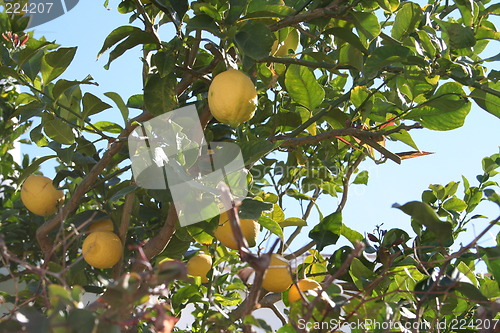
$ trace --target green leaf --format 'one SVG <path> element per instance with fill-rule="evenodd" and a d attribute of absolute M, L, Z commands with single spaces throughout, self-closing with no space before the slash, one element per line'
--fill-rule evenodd
<path fill-rule="evenodd" d="M 386 66 L 393 65 L 404 62 L 411 53 L 411 51 L 406 47 L 394 44 L 377 47 L 368 57 L 365 66 L 364 71 L 366 76 L 372 77 L 376 76 L 379 71 Z"/>
<path fill-rule="evenodd" d="M 265 213 L 265 217 L 266 216 L 270 218 L 274 221 L 278 223 L 280 223 L 284 221 L 285 219 L 285 215 L 283 211 L 279 205 L 274 203 L 272 211 L 268 212 L 270 213 Z"/>
<path fill-rule="evenodd" d="M 294 101 L 311 110 L 316 109 L 322 102 L 325 96 L 325 92 L 322 86 L 317 81 L 310 69 L 304 66 L 294 65 L 290 65 L 287 70 L 285 76 L 285 83 L 287 90 Z"/>
<path fill-rule="evenodd" d="M 362 290 L 366 286 L 372 282 L 376 278 L 376 274 L 370 269 L 363 264 L 358 258 L 354 258 L 349 269 L 349 273 L 353 279 L 354 282 L 357 287 Z"/>
<path fill-rule="evenodd" d="M 216 36 L 220 37 L 221 33 L 219 28 L 213 18 L 208 15 L 204 14 L 200 14 L 193 17 L 187 22 L 186 31 L 188 33 L 192 31 L 199 30 L 204 30 L 209 32 Z"/>
<path fill-rule="evenodd" d="M 443 208 L 447 210 L 455 211 L 460 212 L 466 209 L 467 208 L 467 204 L 462 200 L 456 197 L 452 197 L 443 203 Z"/>
<path fill-rule="evenodd" d="M 365 54 L 369 53 L 368 52 L 368 51 L 364 45 L 363 45 L 358 36 L 353 33 L 350 29 L 342 27 L 333 27 L 335 28 L 331 28 L 324 31 L 323 34 L 330 34 L 335 36 L 335 37 L 339 38 L 348 43 L 352 46 L 356 48 Z"/>
<path fill-rule="evenodd" d="M 98 58 L 114 45 L 121 41 L 110 53 L 108 61 L 104 68 L 109 68 L 110 63 L 121 55 L 126 51 L 140 44 L 157 44 L 158 40 L 153 33 L 146 32 L 139 28 L 132 26 L 122 26 L 113 30 L 106 38 L 101 49 L 98 53 Z"/>
<path fill-rule="evenodd" d="M 61 144 L 70 144 L 74 143 L 75 139 L 73 131 L 70 125 L 62 120 L 51 115 L 46 113 L 43 114 L 42 124 L 46 135 L 53 140 Z"/>
<path fill-rule="evenodd" d="M 471 109 L 471 103 L 466 97 L 461 85 L 455 82 L 448 82 L 439 87 L 434 96 L 426 103 L 409 112 L 406 118 L 420 121 L 422 125 L 429 129 L 442 131 L 455 129 L 463 126 L 466 117 Z"/>
<path fill-rule="evenodd" d="M 391 12 L 391 13 L 397 10 L 399 6 L 400 2 L 399 0 L 377 0 L 377 2 L 380 6 L 382 8 L 386 11 Z"/>
<path fill-rule="evenodd" d="M 301 227 L 307 226 L 307 222 L 304 220 L 300 218 L 288 218 L 281 222 L 280 221 L 280 226 L 283 228 L 288 226 L 292 226 Z"/>
<path fill-rule="evenodd" d="M 477 88 L 472 91 L 471 96 L 478 105 L 483 109 L 499 118 L 500 118 L 500 97 L 489 93 L 484 90 L 480 88 Z M 491 82 L 485 83 L 484 86 L 487 89 L 494 89 L 500 93 L 500 81 L 496 82 L 497 83 Z"/>
<path fill-rule="evenodd" d="M 271 218 L 266 216 L 261 216 L 258 221 L 262 226 L 270 231 L 282 239 L 284 237 L 282 228 L 279 223 L 275 221 Z"/>
<path fill-rule="evenodd" d="M 363 235 L 356 231 L 348 227 L 344 224 L 342 224 L 341 231 L 340 230 L 341 235 L 348 239 L 355 247 L 357 242 L 361 242 L 364 238 Z"/>
<path fill-rule="evenodd" d="M 246 166 L 250 166 L 275 149 L 279 146 L 279 142 L 273 143 L 268 140 L 255 138 L 256 139 L 244 142 L 239 143 L 241 149 L 244 162 Z"/>
<path fill-rule="evenodd" d="M 393 38 L 398 40 L 402 40 L 415 31 L 417 26 L 420 22 L 423 15 L 422 10 L 418 4 L 411 2 L 407 2 L 401 6 L 396 15 L 391 34 Z"/>
<path fill-rule="evenodd" d="M 500 196 L 495 190 L 491 189 L 485 189 L 484 191 L 485 195 L 489 201 L 491 201 L 495 203 L 500 206 Z"/>
<path fill-rule="evenodd" d="M 496 246 L 498 247 L 491 247 L 485 248 L 479 247 L 486 255 L 486 260 L 485 260 L 488 268 L 488 272 L 492 274 L 496 281 L 499 286 L 500 286 L 500 247 Z"/>
<path fill-rule="evenodd" d="M 158 74 L 149 75 L 144 91 L 144 104 L 146 109 L 153 115 L 161 115 L 176 108 L 178 105 L 177 97 L 175 93 L 175 80 L 172 76 L 162 77 Z"/>
<path fill-rule="evenodd" d="M 286 195 L 296 199 L 299 200 L 305 200 L 314 201 L 314 199 L 312 197 L 302 193 L 300 193 L 297 189 L 291 188 L 286 191 Z"/>
<path fill-rule="evenodd" d="M 200 244 L 207 245 L 211 244 L 214 238 L 204 230 L 207 228 L 200 228 L 201 224 L 197 224 L 195 225 L 191 225 L 186 227 L 188 233 L 192 236 L 194 240 Z"/>
<path fill-rule="evenodd" d="M 372 40 L 376 38 L 380 34 L 381 30 L 380 24 L 379 24 L 377 16 L 373 13 L 367 12 L 355 12 L 351 14 L 353 17 L 354 23 L 358 32 L 359 33 L 364 35 L 368 40 Z"/>
<path fill-rule="evenodd" d="M 109 203 L 113 203 L 118 201 L 122 198 L 126 196 L 127 194 L 131 193 L 137 189 L 139 187 L 135 185 L 128 185 L 115 192 L 108 200 Z"/>
<path fill-rule="evenodd" d="M 412 221 L 419 225 L 424 226 L 434 234 L 439 242 L 444 246 L 449 246 L 453 243 L 452 232 L 452 224 L 449 222 L 445 222 L 441 221 L 434 210 L 426 203 L 416 201 L 412 201 L 402 205 L 394 204 L 393 207 L 401 210 L 412 217 Z"/>
<path fill-rule="evenodd" d="M 58 157 L 55 155 L 46 155 L 48 156 L 43 156 L 39 158 L 34 159 L 32 163 L 26 168 L 22 171 L 21 175 L 18 178 L 18 182 L 21 183 L 29 176 L 31 175 L 38 170 L 41 164 L 46 161 L 53 158 Z"/>
<path fill-rule="evenodd" d="M 261 216 L 263 211 L 269 211 L 273 208 L 273 204 L 253 199 L 248 198 L 243 200 L 241 206 L 239 206 L 239 218 L 243 219 L 247 219 L 258 220 Z"/>
<path fill-rule="evenodd" d="M 388 136 L 393 139 L 404 143 L 418 151 L 419 151 L 419 149 L 408 131 L 404 130 L 401 130 L 397 133 L 393 133 Z M 386 128 L 389 129 L 391 128 Z"/>
<path fill-rule="evenodd" d="M 353 182 L 355 184 L 362 184 L 367 185 L 369 176 L 368 171 L 364 170 L 366 171 L 363 171 L 359 172 Z"/>
<path fill-rule="evenodd" d="M 89 75 L 83 80 L 82 81 L 76 80 L 71 81 L 63 79 L 58 80 L 55 84 L 52 90 L 52 94 L 54 99 L 56 100 L 67 90 L 75 86 L 77 86 L 81 84 L 90 84 L 97 85 L 97 83 L 91 81 L 94 79 Z"/>
<path fill-rule="evenodd" d="M 129 98 L 126 105 L 130 108 L 141 109 L 144 107 L 144 96 L 141 94 L 137 94 L 129 97 Z"/>
<path fill-rule="evenodd" d="M 446 21 L 445 25 L 446 29 L 449 39 L 449 44 L 452 49 L 457 49 L 468 48 L 473 47 L 476 43 L 476 39 L 474 35 L 474 30 L 470 27 L 466 27 L 461 24 L 455 23 L 447 23 Z"/>
<path fill-rule="evenodd" d="M 125 123 L 127 123 L 129 115 L 129 110 L 125 103 L 119 94 L 118 94 L 114 92 L 106 92 L 108 93 L 104 93 L 104 95 L 111 99 L 117 106 L 121 113 L 123 119 Z"/>
<path fill-rule="evenodd" d="M 459 292 L 466 296 L 469 301 L 477 303 L 489 302 L 488 298 L 485 297 L 477 287 L 470 283 L 463 282 L 459 282 L 457 286 L 452 289 L 459 291 Z"/>
<path fill-rule="evenodd" d="M 312 239 L 317 243 L 317 250 L 322 251 L 325 247 L 329 245 L 336 244 L 340 236 L 342 228 L 342 216 L 340 212 L 334 212 L 326 217 L 310 231 L 309 236 Z"/>
<path fill-rule="evenodd" d="M 95 313 L 87 310 L 75 308 L 70 310 L 67 318 L 67 322 L 70 327 L 74 332 L 83 333 L 91 333 L 94 331 L 95 321 Z"/>
<path fill-rule="evenodd" d="M 275 40 L 275 37 L 266 24 L 259 22 L 252 22 L 244 25 L 235 36 L 235 41 L 238 46 L 243 52 L 243 53 L 251 58 L 257 60 L 269 56 L 273 44 Z"/>
<path fill-rule="evenodd" d="M 92 94 L 87 92 L 88 93 L 85 93 L 82 99 L 83 107 L 83 117 L 84 119 L 90 116 L 98 113 L 111 107 L 112 106 L 104 102 L 99 98 L 96 96 Z"/>
<path fill-rule="evenodd" d="M 94 124 L 93 125 L 94 127 L 87 126 L 86 128 L 91 129 L 97 128 L 98 130 L 107 132 L 112 133 L 117 133 L 117 134 L 122 132 L 123 128 L 119 125 L 118 124 L 106 121 L 101 121 Z"/>
<path fill-rule="evenodd" d="M 229 0 L 229 9 L 226 16 L 226 22 L 229 24 L 235 23 L 243 13 L 245 10 L 247 4 L 247 0 Z"/>
<path fill-rule="evenodd" d="M 58 50 L 47 53 L 44 57 L 42 61 L 41 71 L 43 83 L 46 85 L 53 80 L 63 73 L 72 61 L 76 53 L 77 47 L 72 47 L 70 48 L 59 48 Z"/>

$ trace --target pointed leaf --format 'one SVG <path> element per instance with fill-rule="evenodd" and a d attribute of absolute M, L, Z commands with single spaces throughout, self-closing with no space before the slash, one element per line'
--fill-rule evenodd
<path fill-rule="evenodd" d="M 74 143 L 75 138 L 71 126 L 62 120 L 54 117 L 48 114 L 44 114 L 42 122 L 45 134 L 50 138 L 55 141 L 61 144 L 70 144 Z"/>
<path fill-rule="evenodd" d="M 247 55 L 253 59 L 260 59 L 268 56 L 275 40 L 275 37 L 267 25 L 259 22 L 246 24 L 238 31 L 235 37 L 235 41 L 244 54 Z"/>
<path fill-rule="evenodd" d="M 154 115 L 161 115 L 176 108 L 178 104 L 177 97 L 175 93 L 175 80 L 172 76 L 162 77 L 157 74 L 152 74 L 148 79 L 144 91 L 144 103 L 147 110 Z"/>
<path fill-rule="evenodd" d="M 322 251 L 325 247 L 329 245 L 336 244 L 340 236 L 342 228 L 342 215 L 338 211 L 327 216 L 309 232 L 309 237 L 318 243 L 316 244 L 318 251 Z"/>
<path fill-rule="evenodd" d="M 402 40 L 403 39 L 415 31 L 415 29 L 420 22 L 423 16 L 422 11 L 419 5 L 413 2 L 406 2 L 398 11 L 394 23 L 392 30 L 392 37 L 398 40 Z"/>
<path fill-rule="evenodd" d="M 112 106 L 104 102 L 99 98 L 96 96 L 92 94 L 87 92 L 88 93 L 85 93 L 82 99 L 83 107 L 83 117 L 84 119 L 90 116 L 98 113 L 111 107 Z"/>
<path fill-rule="evenodd" d="M 76 53 L 77 47 L 72 47 L 70 48 L 60 48 L 55 51 L 50 52 L 45 55 L 42 61 L 41 71 L 43 83 L 46 85 L 53 80 L 63 73 L 72 61 Z"/>
<path fill-rule="evenodd" d="M 317 81 L 314 75 L 309 68 L 297 65 L 290 65 L 285 75 L 285 83 L 287 90 L 294 101 L 302 105 L 310 110 L 316 109 L 322 102 L 325 96 L 325 92 L 322 86 Z"/>
<path fill-rule="evenodd" d="M 129 110 L 125 103 L 119 94 L 118 94 L 114 92 L 108 92 L 104 94 L 104 95 L 114 101 L 120 111 L 122 116 L 125 123 L 128 121 L 129 114 Z"/>

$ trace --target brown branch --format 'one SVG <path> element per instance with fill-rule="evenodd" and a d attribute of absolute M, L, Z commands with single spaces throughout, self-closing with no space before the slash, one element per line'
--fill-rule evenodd
<path fill-rule="evenodd" d="M 297 137 L 299 138 L 284 136 L 276 136 L 270 139 L 271 142 L 275 142 L 281 140 L 283 140 L 279 147 L 289 147 L 305 145 L 319 143 L 323 141 L 332 139 L 341 136 L 351 136 L 359 139 L 363 143 L 368 145 L 380 152 L 383 156 L 392 160 L 399 164 L 401 163 L 401 158 L 376 142 L 380 140 L 385 136 L 404 130 L 419 129 L 423 128 L 422 124 L 416 123 L 412 125 L 402 124 L 393 129 L 385 131 L 372 131 L 351 127 L 339 129 L 334 129 L 312 136 Z"/>
<path fill-rule="evenodd" d="M 362 151 L 360 155 L 348 169 L 343 180 L 343 191 L 342 196 L 337 208 L 336 212 L 338 213 L 342 211 L 347 201 L 349 185 L 349 182 L 351 177 L 360 164 L 364 159 L 365 155 Z"/>
<path fill-rule="evenodd" d="M 303 22 L 307 22 L 319 18 L 330 18 L 345 19 L 348 11 L 351 7 L 347 4 L 342 5 L 340 4 L 344 1 L 336 0 L 327 6 L 322 8 L 317 8 L 310 11 L 287 17 L 269 26 L 271 31 L 276 31 L 285 27 L 292 26 L 296 25 Z"/>
<path fill-rule="evenodd" d="M 305 60 L 296 58 L 288 57 L 279 57 L 269 56 L 257 60 L 258 63 L 273 63 L 290 64 L 294 64 L 307 67 L 316 69 L 318 68 L 322 68 L 330 70 L 334 70 L 351 69 L 353 66 L 341 66 L 337 63 L 320 62 L 310 61 Z"/>
<path fill-rule="evenodd" d="M 284 256 L 287 260 L 295 259 L 305 253 L 316 245 L 316 241 L 312 241 L 310 242 L 294 252 L 288 255 Z"/>
<path fill-rule="evenodd" d="M 172 202 L 169 207 L 165 221 L 162 227 L 155 236 L 148 241 L 142 248 L 142 255 L 139 253 L 137 257 L 138 260 L 135 261 L 132 267 L 132 271 L 137 272 L 144 270 L 147 267 L 142 263 L 144 259 L 150 260 L 157 255 L 164 251 L 169 242 L 176 231 L 177 215 L 174 204 Z M 145 258 L 142 258 L 143 254 Z"/>
<path fill-rule="evenodd" d="M 125 247 L 126 240 L 127 234 L 129 228 L 132 211 L 135 197 L 135 193 L 133 192 L 128 194 L 127 193 L 123 207 L 121 219 L 120 224 L 118 230 L 118 235 L 121 241 L 122 245 L 122 254 Z M 115 280 L 121 275 L 123 264 L 123 260 L 120 260 L 113 268 L 113 276 Z"/>

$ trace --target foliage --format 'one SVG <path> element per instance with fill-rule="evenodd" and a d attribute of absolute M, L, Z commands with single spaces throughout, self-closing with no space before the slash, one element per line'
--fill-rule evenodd
<path fill-rule="evenodd" d="M 20 282 L 17 293 L 1 292 L 0 298 L 14 307 L 0 322 L 1 331 L 115 332 L 119 331 L 170 332 L 184 308 L 194 307 L 192 332 L 229 332 L 258 327 L 269 331 L 267 324 L 251 315 L 256 306 L 272 308 L 284 325 L 277 332 L 305 331 L 320 322 L 341 324 L 371 319 L 370 331 L 384 332 L 375 323 L 399 322 L 449 332 L 457 331 L 457 320 L 465 320 L 469 332 L 496 325 L 500 274 L 500 237 L 496 247 L 478 247 L 477 241 L 500 221 L 472 213 L 482 200 L 500 204 L 496 177 L 500 163 L 500 153 L 484 158 L 476 184 L 465 178 L 443 185 L 431 184 L 420 200 L 394 206 L 410 216 L 412 233 L 402 229 L 378 230 L 370 234 L 348 228 L 341 220 L 350 184 L 367 184 L 368 173 L 359 169 L 365 159 L 390 163 L 424 155 L 409 132 L 422 128 L 441 132 L 462 127 L 473 104 L 500 118 L 500 87 L 498 71 L 488 71 L 483 64 L 499 60 L 498 56 L 483 60 L 481 53 L 500 37 L 489 16 L 500 14 L 500 6 L 487 0 L 430 1 L 424 8 L 412 1 L 386 0 L 312 1 L 296 0 L 201 0 L 195 1 L 121 0 L 117 10 L 130 17 L 130 25 L 116 27 L 104 41 L 99 56 L 108 57 L 106 68 L 132 47 L 143 47 L 143 93 L 126 97 L 110 91 L 98 96 L 85 91 L 86 85 L 98 84 L 89 76 L 76 81 L 63 78 L 74 57 L 77 47 L 64 47 L 24 32 L 28 19 L 0 13 L 0 118 L 0 157 L 1 193 L 0 250 L 2 262 L 8 272 L 0 280 Z M 126 138 L 138 124 L 172 110 L 195 102 L 208 141 L 232 141 L 240 146 L 248 171 L 249 196 L 238 209 L 241 219 L 258 219 L 264 233 L 258 252 L 250 253 L 241 241 L 239 251 L 229 250 L 212 239 L 219 217 L 183 228 L 177 222 L 169 191 L 141 189 L 131 179 Z M 258 108 L 253 118 L 234 129 L 211 118 L 206 95 L 213 76 L 235 66 L 250 76 L 258 90 Z M 293 271 L 295 281 L 307 276 L 321 282 L 324 289 L 304 303 L 287 304 L 287 292 L 276 294 L 261 291 L 259 280 L 274 249 L 299 265 Z M 54 184 L 66 192 L 66 202 L 54 216 L 46 219 L 29 213 L 21 203 L 18 189 L 26 177 L 36 172 L 49 158 L 57 161 Z M 81 246 L 88 223 L 103 214 L 113 220 L 116 232 L 125 243 L 122 261 L 111 270 L 98 270 L 82 261 Z M 187 278 L 185 263 L 200 248 L 214 258 L 207 285 L 198 278 Z M 51 149 L 54 153 L 34 160 L 25 155 L 19 166 L 8 152 L 25 131 L 22 142 Z M 298 53 L 277 57 L 270 56 L 274 41 L 283 42 L 292 27 L 301 33 Z M 484 219 L 484 229 L 473 241 L 457 250 L 456 238 L 476 219 Z M 286 251 L 306 224 L 312 227 L 309 244 L 293 253 Z M 284 199 L 293 198 L 304 208 L 304 216 L 285 216 Z M 392 153 L 385 141 L 399 141 L 414 149 L 409 153 Z M 338 198 L 337 208 L 319 207 L 315 202 L 320 195 Z M 320 253 L 343 237 L 353 244 L 336 249 L 330 257 Z M 96 114 L 120 113 L 123 120 L 94 121 Z M 176 31 L 172 39 L 164 40 L 159 31 L 164 25 Z M 81 295 L 98 294 L 97 301 L 84 305 Z M 316 224 L 308 218 L 313 209 L 317 209 L 321 220 Z M 283 228 L 296 227 L 290 239 L 283 239 Z M 488 274 L 478 274 L 478 261 L 486 262 Z M 285 315 L 275 305 L 282 297 L 286 306 Z M 140 115 L 130 119 L 130 109 L 141 109 Z M 276 238 L 280 245 L 265 246 Z M 248 276 L 255 270 L 255 283 Z"/>

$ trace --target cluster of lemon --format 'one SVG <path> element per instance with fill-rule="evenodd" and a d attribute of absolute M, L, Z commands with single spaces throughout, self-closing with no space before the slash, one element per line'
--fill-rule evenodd
<path fill-rule="evenodd" d="M 294 284 L 292 278 L 288 261 L 282 256 L 278 254 L 272 254 L 270 258 L 270 264 L 263 277 L 262 287 L 268 291 L 273 292 L 283 292 L 288 290 L 288 299 L 290 304 L 301 299 L 301 292 L 305 292 L 309 290 L 316 290 L 321 288 L 319 283 L 311 279 L 302 279 Z M 190 258 L 187 264 L 187 271 L 189 275 L 201 277 L 201 283 L 207 283 L 209 280 L 207 275 L 212 268 L 213 261 L 210 255 L 203 253 L 199 253 Z M 219 226 L 214 230 L 214 235 L 221 244 L 231 249 L 237 250 L 238 246 L 230 225 L 227 213 L 223 212 L 219 218 Z M 257 221 L 248 219 L 240 219 L 240 226 L 243 236 L 250 247 L 255 246 L 259 231 L 260 226 Z"/>
<path fill-rule="evenodd" d="M 115 265 L 122 257 L 122 244 L 120 238 L 113 232 L 114 228 L 112 221 L 109 219 L 102 219 L 91 224 L 88 229 L 89 234 L 85 239 L 82 246 L 82 253 L 86 262 L 90 265 L 97 268 L 109 268 Z M 45 217 L 54 214 L 64 199 L 64 193 L 54 187 L 53 182 L 50 178 L 37 175 L 31 175 L 26 179 L 21 188 L 21 199 L 26 208 L 31 212 L 37 215 Z"/>

